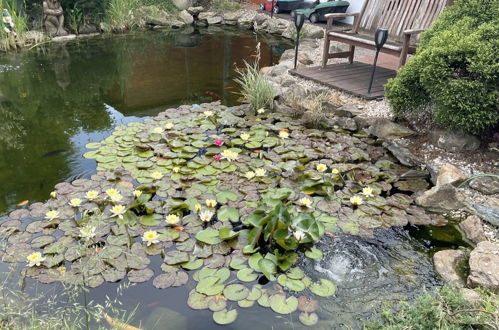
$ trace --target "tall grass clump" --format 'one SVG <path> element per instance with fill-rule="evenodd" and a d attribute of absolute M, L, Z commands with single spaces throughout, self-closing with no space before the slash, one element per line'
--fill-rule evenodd
<path fill-rule="evenodd" d="M 125 30 L 125 29 L 132 28 L 136 24 L 133 13 L 139 7 L 140 3 L 138 0 L 110 0 L 106 9 L 106 15 L 108 23 L 114 28 Z"/>
<path fill-rule="evenodd" d="M 325 92 L 309 96 L 303 103 L 305 109 L 307 109 L 303 115 L 303 119 L 306 125 L 314 127 L 320 127 L 324 122 L 325 117 L 324 103 L 329 100 L 329 94 Z"/>
<path fill-rule="evenodd" d="M 244 102 L 249 103 L 252 109 L 256 110 L 267 107 L 272 109 L 275 92 L 274 88 L 271 82 L 264 74 L 260 72 L 260 68 L 259 63 L 261 54 L 260 49 L 260 44 L 258 44 L 254 63 L 244 62 L 245 66 L 244 69 L 236 68 L 236 72 L 238 76 L 235 80 L 241 87 L 241 92 Z"/>

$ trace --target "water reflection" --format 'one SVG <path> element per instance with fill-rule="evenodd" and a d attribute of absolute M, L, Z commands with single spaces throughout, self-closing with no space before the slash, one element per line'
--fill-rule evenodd
<path fill-rule="evenodd" d="M 45 200 L 56 183 L 73 178 L 88 176 L 94 171 L 95 163 L 82 159 L 85 143 L 101 139 L 110 133 L 115 125 L 126 122 L 145 116 L 153 115 L 168 108 L 185 103 L 201 103 L 220 98 L 224 104 L 232 105 L 237 102 L 238 95 L 234 94 L 234 65 L 242 65 L 244 60 L 253 60 L 252 54 L 258 41 L 262 41 L 262 65 L 270 65 L 289 45 L 279 39 L 261 40 L 259 36 L 248 34 L 241 35 L 237 30 L 195 30 L 191 28 L 180 31 L 162 31 L 119 36 L 107 36 L 65 43 L 55 43 L 19 54 L 0 55 L 0 180 L 2 187 L 0 194 L 0 213 L 23 200 Z M 267 41 L 279 46 L 270 48 Z"/>

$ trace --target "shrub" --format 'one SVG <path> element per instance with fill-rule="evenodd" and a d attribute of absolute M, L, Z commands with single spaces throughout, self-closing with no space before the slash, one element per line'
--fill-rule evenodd
<path fill-rule="evenodd" d="M 396 117 L 415 117 L 429 109 L 434 122 L 454 130 L 463 130 L 472 133 L 481 133 L 494 127 L 499 121 L 498 105 L 499 63 L 497 52 L 499 45 L 499 0 L 457 0 L 455 4 L 447 9 L 435 23 L 433 27 L 422 35 L 422 40 L 415 56 L 400 70 L 397 78 L 391 80 L 386 86 L 386 94 Z"/>

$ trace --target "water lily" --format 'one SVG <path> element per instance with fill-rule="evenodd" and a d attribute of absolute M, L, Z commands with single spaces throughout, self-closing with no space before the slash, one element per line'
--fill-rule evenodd
<path fill-rule="evenodd" d="M 163 131 L 162 127 L 154 127 L 152 130 L 153 133 L 156 133 L 161 134 Z"/>
<path fill-rule="evenodd" d="M 134 189 L 133 194 L 135 198 L 139 198 L 142 194 L 142 191 L 140 190 L 135 190 Z"/>
<path fill-rule="evenodd" d="M 206 199 L 205 202 L 206 206 L 210 208 L 215 208 L 217 204 L 217 201 L 212 199 Z"/>
<path fill-rule="evenodd" d="M 119 195 L 120 193 L 119 191 L 113 188 L 108 189 L 106 190 L 106 194 L 110 197 L 112 197 L 114 195 Z"/>
<path fill-rule="evenodd" d="M 245 177 L 249 180 L 250 180 L 256 176 L 256 173 L 252 171 L 249 171 L 245 173 Z"/>
<path fill-rule="evenodd" d="M 42 262 L 47 258 L 43 257 L 43 256 L 41 252 L 34 252 L 29 255 L 26 258 L 28 262 L 28 266 L 31 267 L 36 266 L 40 266 L 41 262 Z"/>
<path fill-rule="evenodd" d="M 294 238 L 298 241 L 302 241 L 305 237 L 305 233 L 304 232 L 300 230 L 297 230 L 293 232 L 293 234 Z"/>
<path fill-rule="evenodd" d="M 50 197 L 55 199 L 56 197 L 57 199 L 57 192 L 55 191 L 53 191 L 50 193 Z"/>
<path fill-rule="evenodd" d="M 308 208 L 310 208 L 312 205 L 312 200 L 311 200 L 308 198 L 304 197 L 299 200 L 299 202 L 300 204 Z"/>
<path fill-rule="evenodd" d="M 222 155 L 220 154 L 216 154 L 211 158 L 216 161 L 220 161 L 222 159 Z"/>
<path fill-rule="evenodd" d="M 170 128 L 171 130 L 174 126 L 174 124 L 170 122 L 169 122 L 165 124 L 165 128 L 169 130 Z"/>
<path fill-rule="evenodd" d="M 180 171 L 180 167 L 176 166 L 172 168 L 172 170 L 174 173 L 178 173 Z"/>
<path fill-rule="evenodd" d="M 227 149 L 222 152 L 221 155 L 223 158 L 229 160 L 227 161 L 232 161 L 237 159 L 238 157 L 238 153 L 234 151 Z"/>
<path fill-rule="evenodd" d="M 97 198 L 99 194 L 99 192 L 94 190 L 89 190 L 91 191 L 88 191 L 85 195 L 86 198 L 90 200 L 93 200 Z"/>
<path fill-rule="evenodd" d="M 195 212 L 199 212 L 201 209 L 201 204 L 197 203 L 194 205 L 194 208 Z"/>
<path fill-rule="evenodd" d="M 266 170 L 261 168 L 259 168 L 255 170 L 255 175 L 258 177 L 262 177 L 266 175 Z"/>
<path fill-rule="evenodd" d="M 145 243 L 146 241 L 147 246 L 150 246 L 151 244 L 155 244 L 159 242 L 159 236 L 157 232 L 153 230 L 149 231 L 147 231 L 143 233 L 142 239 Z"/>
<path fill-rule="evenodd" d="M 280 131 L 279 132 L 279 137 L 283 139 L 285 139 L 289 138 L 289 133 L 287 131 L 283 130 L 282 130 Z"/>
<path fill-rule="evenodd" d="M 351 201 L 352 205 L 359 205 L 363 204 L 363 199 L 359 196 L 354 196 L 350 198 L 350 203 Z"/>
<path fill-rule="evenodd" d="M 151 174 L 151 178 L 156 179 L 154 180 L 159 180 L 163 178 L 164 175 L 162 173 L 158 172 L 154 172 Z"/>
<path fill-rule="evenodd" d="M 320 163 L 316 165 L 316 170 L 319 172 L 324 172 L 329 168 L 324 164 Z"/>
<path fill-rule="evenodd" d="M 77 207 L 81 206 L 82 200 L 79 198 L 72 198 L 69 203 L 69 205 L 73 207 Z"/>
<path fill-rule="evenodd" d="M 340 172 L 337 168 L 333 168 L 332 170 L 332 174 L 339 174 Z"/>
<path fill-rule="evenodd" d="M 80 237 L 84 238 L 85 239 L 92 239 L 96 234 L 95 232 L 97 227 L 88 225 L 87 226 L 80 228 Z"/>
<path fill-rule="evenodd" d="M 166 216 L 166 221 L 167 225 L 173 225 L 177 224 L 180 220 L 180 217 L 178 215 L 174 214 L 170 214 Z"/>
<path fill-rule="evenodd" d="M 373 194 L 373 189 L 370 187 L 365 187 L 364 189 L 363 187 L 362 194 L 367 197 L 371 197 L 375 196 Z"/>
<path fill-rule="evenodd" d="M 213 116 L 213 112 L 211 111 L 204 111 L 203 113 L 206 117 L 210 117 Z"/>
<path fill-rule="evenodd" d="M 246 133 L 244 133 L 240 135 L 241 140 L 246 141 L 248 141 L 250 138 L 250 134 Z"/>
<path fill-rule="evenodd" d="M 261 108 L 257 110 L 258 115 L 259 114 L 261 114 L 265 113 L 265 109 L 263 108 Z"/>
<path fill-rule="evenodd" d="M 54 210 L 50 210 L 52 211 L 48 211 L 45 215 L 45 219 L 48 219 L 49 221 L 59 218 L 59 212 Z"/>
<path fill-rule="evenodd" d="M 60 266 L 55 269 L 63 276 L 64 274 L 65 276 L 66 271 L 66 267 L 64 266 Z"/>
<path fill-rule="evenodd" d="M 215 139 L 214 141 L 214 145 L 219 146 L 219 147 L 223 145 L 224 144 L 224 140 L 222 139 Z"/>
<path fill-rule="evenodd" d="M 123 214 L 126 213 L 127 209 L 125 206 L 121 205 L 116 205 L 112 207 L 110 211 L 111 211 L 112 215 L 111 217 L 115 217 L 116 216 L 121 219 L 123 218 Z"/>
<path fill-rule="evenodd" d="M 204 222 L 209 222 L 212 218 L 214 214 L 213 212 L 209 211 L 204 211 L 199 214 L 200 219 Z"/>
<path fill-rule="evenodd" d="M 110 196 L 111 201 L 114 202 L 120 202 L 123 198 L 123 196 L 121 194 L 118 194 Z"/>

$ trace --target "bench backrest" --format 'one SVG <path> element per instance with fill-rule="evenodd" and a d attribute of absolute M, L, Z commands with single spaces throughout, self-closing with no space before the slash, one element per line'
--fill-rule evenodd
<path fill-rule="evenodd" d="M 361 13 L 359 29 L 373 33 L 378 28 L 387 28 L 391 38 L 400 39 L 404 30 L 413 29 L 427 29 L 435 21 L 446 6 L 452 2 L 449 0 L 365 0 Z"/>

